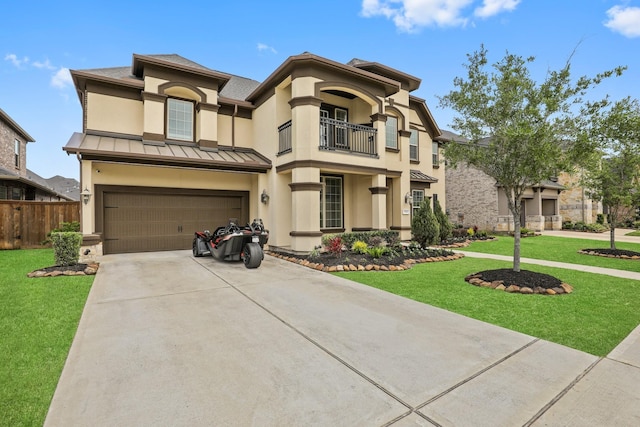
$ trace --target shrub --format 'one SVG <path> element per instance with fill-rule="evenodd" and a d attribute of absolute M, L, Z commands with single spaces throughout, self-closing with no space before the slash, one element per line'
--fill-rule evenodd
<path fill-rule="evenodd" d="M 573 222 L 571 221 L 563 221 L 562 225 L 562 229 L 568 230 L 572 230 L 574 227 Z"/>
<path fill-rule="evenodd" d="M 531 230 L 527 229 L 529 228 L 521 227 L 520 231 L 521 235 L 527 235 L 531 233 Z"/>
<path fill-rule="evenodd" d="M 608 227 L 602 224 L 598 223 L 592 223 L 594 224 L 589 224 L 586 226 L 586 230 L 590 232 L 594 232 L 599 233 L 603 232 L 609 229 Z"/>
<path fill-rule="evenodd" d="M 434 213 L 439 225 L 439 242 L 446 241 L 451 235 L 453 226 L 446 214 L 442 210 L 439 201 L 436 199 L 434 203 Z"/>
<path fill-rule="evenodd" d="M 367 253 L 374 258 L 379 258 L 383 255 L 387 253 L 387 248 L 382 246 L 375 246 L 377 247 L 372 247 L 367 249 Z"/>
<path fill-rule="evenodd" d="M 363 254 L 367 253 L 367 249 L 368 247 L 367 243 L 366 243 L 362 241 L 358 241 L 354 242 L 351 248 L 352 251 L 356 253 Z"/>
<path fill-rule="evenodd" d="M 466 230 L 468 236 L 473 237 L 475 233 L 474 228 L 470 227 Z"/>
<path fill-rule="evenodd" d="M 423 247 L 438 243 L 437 241 L 439 237 L 439 224 L 430 206 L 429 200 L 424 199 L 412 220 L 412 230 L 413 238 Z"/>
<path fill-rule="evenodd" d="M 53 229 L 47 234 L 46 239 L 41 243 L 44 245 L 52 243 L 51 237 L 52 233 L 61 232 L 80 232 L 80 222 L 76 221 L 70 222 L 61 222 L 58 228 Z"/>
<path fill-rule="evenodd" d="M 368 245 L 372 247 L 377 247 L 381 246 L 384 240 L 383 239 L 381 236 L 373 235 L 375 236 L 371 236 L 368 241 Z"/>
<path fill-rule="evenodd" d="M 587 226 L 583 221 L 579 221 L 574 224 L 574 230 L 581 231 L 585 231 L 587 227 Z"/>
<path fill-rule="evenodd" d="M 606 217 L 605 214 L 597 214 L 597 216 L 596 223 L 599 224 L 604 225 L 606 221 Z"/>
<path fill-rule="evenodd" d="M 456 228 L 452 230 L 452 237 L 457 238 L 464 238 L 468 237 L 467 230 L 468 229 L 462 228 Z"/>
<path fill-rule="evenodd" d="M 330 239 L 329 240 L 327 245 L 326 246 L 326 250 L 331 253 L 338 256 L 342 254 L 343 248 L 343 242 L 341 237 L 336 235 Z"/>
<path fill-rule="evenodd" d="M 56 266 L 67 266 L 74 265 L 78 263 L 80 249 L 82 242 L 82 234 L 78 232 L 51 232 L 51 238 L 53 245 L 55 262 Z"/>

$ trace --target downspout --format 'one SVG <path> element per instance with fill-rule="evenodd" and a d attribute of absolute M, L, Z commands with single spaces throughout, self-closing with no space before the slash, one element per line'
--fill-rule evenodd
<path fill-rule="evenodd" d="M 82 156 L 80 153 L 76 153 L 77 160 L 79 161 L 79 186 L 80 192 L 81 194 L 83 189 L 82 164 Z M 83 211 L 82 194 L 80 197 L 80 223 L 81 227 L 80 231 L 84 234 L 84 224 L 83 226 L 84 221 L 82 219 L 83 215 Z"/>

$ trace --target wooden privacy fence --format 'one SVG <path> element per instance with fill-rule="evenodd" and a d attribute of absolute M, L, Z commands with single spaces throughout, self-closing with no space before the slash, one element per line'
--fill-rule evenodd
<path fill-rule="evenodd" d="M 36 247 L 41 246 L 47 235 L 52 229 L 59 228 L 61 222 L 80 221 L 80 202 L 52 202 L 30 201 L 7 201 L 0 201 L 0 249 L 14 249 Z"/>

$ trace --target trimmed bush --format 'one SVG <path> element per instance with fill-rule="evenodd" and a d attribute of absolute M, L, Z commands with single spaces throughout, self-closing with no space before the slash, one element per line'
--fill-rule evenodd
<path fill-rule="evenodd" d="M 452 233 L 453 225 L 449 220 L 448 216 L 444 213 L 438 200 L 436 199 L 434 203 L 434 213 L 438 222 L 439 226 L 439 241 L 441 242 L 446 241 L 450 237 Z"/>
<path fill-rule="evenodd" d="M 55 232 L 51 233 L 51 239 L 53 244 L 55 264 L 57 266 L 67 266 L 74 265 L 78 263 L 80 249 L 82 242 L 82 234 L 78 232 L 70 232 Z"/>
<path fill-rule="evenodd" d="M 413 238 L 423 247 L 438 243 L 439 233 L 439 226 L 438 221 L 430 206 L 430 201 L 427 199 L 422 202 L 413 219 L 412 220 L 412 230 Z"/>

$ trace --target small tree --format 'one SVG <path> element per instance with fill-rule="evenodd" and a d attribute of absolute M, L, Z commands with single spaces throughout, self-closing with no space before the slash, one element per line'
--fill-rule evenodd
<path fill-rule="evenodd" d="M 598 142 L 601 148 L 600 154 L 604 153 L 603 158 L 593 157 L 593 164 L 588 168 L 582 183 L 587 187 L 590 197 L 601 202 L 609 211 L 610 233 L 610 248 L 615 250 L 615 228 L 620 218 L 621 213 L 626 211 L 631 207 L 638 205 L 640 196 L 640 103 L 628 97 L 613 104 L 610 109 L 602 112 L 601 105 L 591 104 L 584 111 L 585 115 L 591 113 L 590 127 L 587 132 L 589 136 Z"/>
<path fill-rule="evenodd" d="M 452 232 L 453 225 L 449 220 L 448 216 L 444 213 L 438 200 L 436 199 L 434 203 L 434 213 L 437 219 L 439 227 L 439 238 L 440 242 L 445 241 L 451 236 Z"/>
<path fill-rule="evenodd" d="M 522 197 L 526 189 L 564 171 L 570 172 L 581 158 L 594 150 L 588 139 L 580 138 L 582 122 L 575 110 L 584 104 L 583 98 L 588 90 L 609 76 L 621 74 L 624 68 L 620 67 L 593 77 L 581 77 L 574 83 L 571 78 L 569 60 L 561 70 L 548 72 L 546 79 L 539 85 L 530 76 L 528 64 L 534 61 L 533 57 L 525 58 L 507 53 L 504 59 L 493 65 L 495 72 L 487 72 L 487 52 L 482 45 L 480 51 L 468 56 L 467 79 L 456 77 L 453 82 L 457 89 L 440 98 L 440 106 L 453 108 L 460 115 L 454 118 L 452 127 L 470 141 L 466 144 L 448 143 L 445 147 L 445 155 L 451 167 L 464 164 L 477 168 L 495 180 L 497 185 L 504 191 L 514 223 L 514 242 L 513 271 L 520 272 L 520 218 Z"/>
<path fill-rule="evenodd" d="M 438 221 L 430 206 L 430 202 L 429 199 L 425 199 L 421 203 L 412 220 L 412 234 L 414 239 L 424 248 L 432 244 L 438 243 L 439 233 L 439 226 Z"/>

